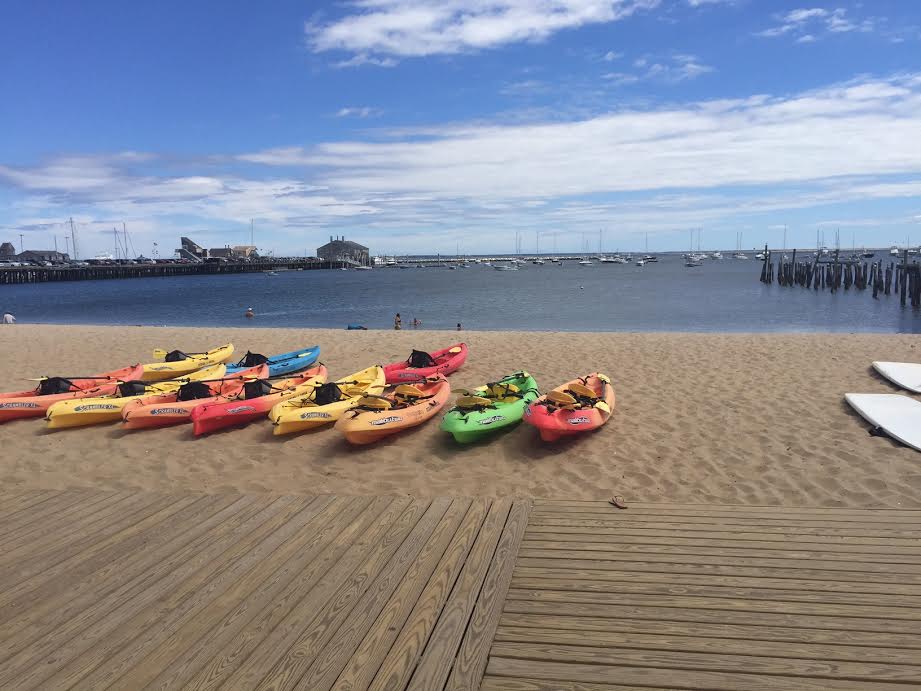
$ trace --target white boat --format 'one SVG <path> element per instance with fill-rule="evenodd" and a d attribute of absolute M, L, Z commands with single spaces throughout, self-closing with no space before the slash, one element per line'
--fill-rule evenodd
<path fill-rule="evenodd" d="M 741 252 L 737 252 L 732 255 L 733 260 L 734 259 L 739 260 L 748 260 L 749 258 L 745 253 Z"/>
<path fill-rule="evenodd" d="M 612 263 L 619 264 L 628 264 L 630 263 L 628 259 L 622 256 L 617 256 L 612 259 Z"/>
<path fill-rule="evenodd" d="M 890 250 L 890 256 L 898 256 L 901 254 L 901 250 L 897 246 L 893 246 Z"/>
<path fill-rule="evenodd" d="M 578 262 L 579 265 L 584 266 L 589 266 L 593 265 L 593 262 L 587 259 L 583 259 Z"/>
<path fill-rule="evenodd" d="M 509 264 L 510 265 L 494 265 L 493 268 L 498 271 L 517 271 L 519 270 L 518 266 Z"/>
<path fill-rule="evenodd" d="M 545 262 L 541 259 L 536 259 L 532 261 L 532 264 L 537 265 L 544 265 Z"/>
<path fill-rule="evenodd" d="M 767 258 L 764 252 L 760 252 L 755 255 L 755 258 L 759 260 L 763 260 Z"/>
<path fill-rule="evenodd" d="M 685 263 L 685 266 L 689 268 L 699 267 L 703 264 L 699 261 L 691 259 L 687 259 Z"/>
<path fill-rule="evenodd" d="M 357 266 L 355 268 L 354 266 L 355 270 L 364 271 L 368 271 L 373 270 L 371 266 L 360 265 L 362 266 Z"/>
<path fill-rule="evenodd" d="M 644 259 L 641 259 L 635 262 L 636 266 L 641 267 L 645 266 L 646 262 Z"/>
<path fill-rule="evenodd" d="M 614 257 L 603 256 L 599 258 L 599 262 L 602 263 L 617 263 Z"/>
<path fill-rule="evenodd" d="M 658 260 L 657 256 L 648 254 L 643 257 L 643 261 L 646 263 L 656 263 L 659 261 Z"/>
<path fill-rule="evenodd" d="M 714 259 L 715 260 L 721 260 L 723 257 L 722 253 L 718 251 L 716 251 L 710 254 L 710 258 Z"/>

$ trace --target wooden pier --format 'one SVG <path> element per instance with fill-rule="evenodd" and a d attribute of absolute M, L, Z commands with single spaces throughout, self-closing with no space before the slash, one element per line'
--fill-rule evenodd
<path fill-rule="evenodd" d="M 162 264 L 101 264 L 85 266 L 19 267 L 0 267 L 0 285 L 36 283 L 62 281 L 97 280 L 183 276 L 194 275 L 217 275 L 264 272 L 270 271 L 330 269 L 350 266 L 346 263 L 338 262 L 299 260 L 281 261 L 236 262 L 211 262 L 180 264 L 176 263 Z"/>
<path fill-rule="evenodd" d="M 921 683 L 921 511 L 639 504 L 622 511 L 602 502 L 511 499 L 305 496 L 167 495 L 134 491 L 1 491 L 0 502 L 0 689 L 164 688 L 498 690 L 760 689 L 907 690 Z"/>

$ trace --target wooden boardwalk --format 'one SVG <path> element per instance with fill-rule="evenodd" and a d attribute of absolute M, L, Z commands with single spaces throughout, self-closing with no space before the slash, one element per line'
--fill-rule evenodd
<path fill-rule="evenodd" d="M 173 495 L 131 492 L 0 492 L 0 689 L 194 688 L 259 689 L 580 689 L 921 689 L 921 511 L 854 511 L 635 504 L 622 512 L 602 502 L 584 502 L 392 497 Z"/>
<path fill-rule="evenodd" d="M 547 690 L 656 689 L 860 690 L 921 688 L 921 511 L 720 507 L 693 505 L 633 505 L 622 512 L 603 502 L 536 501 L 534 505 L 490 655 L 483 689 Z"/>

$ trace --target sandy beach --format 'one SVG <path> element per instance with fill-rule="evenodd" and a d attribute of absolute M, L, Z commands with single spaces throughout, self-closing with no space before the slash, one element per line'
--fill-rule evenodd
<path fill-rule="evenodd" d="M 760 505 L 920 508 L 921 504 L 921 455 L 893 442 L 868 435 L 866 424 L 843 403 L 844 392 L 894 392 L 893 388 L 869 369 L 873 359 L 917 361 L 921 354 L 917 336 L 877 335 L 750 335 L 542 333 L 240 329 L 20 325 L 0 329 L 0 389 L 26 389 L 25 376 L 86 374 L 149 359 L 153 347 L 201 350 L 226 342 L 267 355 L 317 343 L 332 376 L 341 376 L 369 365 L 405 358 L 412 348 L 435 349 L 464 338 L 472 350 L 467 365 L 451 379 L 456 386 L 471 386 L 524 367 L 546 388 L 593 369 L 611 374 L 618 395 L 615 415 L 601 432 L 552 447 L 539 442 L 535 430 L 522 426 L 482 446 L 459 447 L 433 423 L 370 448 L 351 449 L 332 428 L 292 437 L 272 437 L 269 421 L 195 440 L 187 426 L 128 434 L 115 425 L 49 432 L 37 418 L 0 425 L 0 481 L 6 489 L 88 488 L 218 492 L 530 496 L 598 499 L 617 493 L 633 501 L 705 502 Z"/>

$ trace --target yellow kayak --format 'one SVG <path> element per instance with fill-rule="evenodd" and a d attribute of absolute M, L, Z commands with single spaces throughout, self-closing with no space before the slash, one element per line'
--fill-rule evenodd
<path fill-rule="evenodd" d="M 234 352 L 234 347 L 231 343 L 203 353 L 186 353 L 176 350 L 168 352 L 161 350 L 154 350 L 154 357 L 160 357 L 163 361 L 143 365 L 144 372 L 142 377 L 143 381 L 159 381 L 179 377 L 195 371 L 201 368 L 226 362 L 230 360 Z"/>
<path fill-rule="evenodd" d="M 315 387 L 308 393 L 279 402 L 269 411 L 269 418 L 274 423 L 274 435 L 283 435 L 306 430 L 334 422 L 355 405 L 364 395 L 380 395 L 386 386 L 386 376 L 382 367 L 374 366 L 348 376 L 334 382 Z"/>
<path fill-rule="evenodd" d="M 46 413 L 47 427 L 53 429 L 67 428 L 119 421 L 124 407 L 131 402 L 143 396 L 168 393 L 176 390 L 185 383 L 192 381 L 203 381 L 223 378 L 227 367 L 223 364 L 209 366 L 180 378 L 153 383 L 133 381 L 121 384 L 114 394 L 108 396 L 62 400 L 50 406 Z"/>

